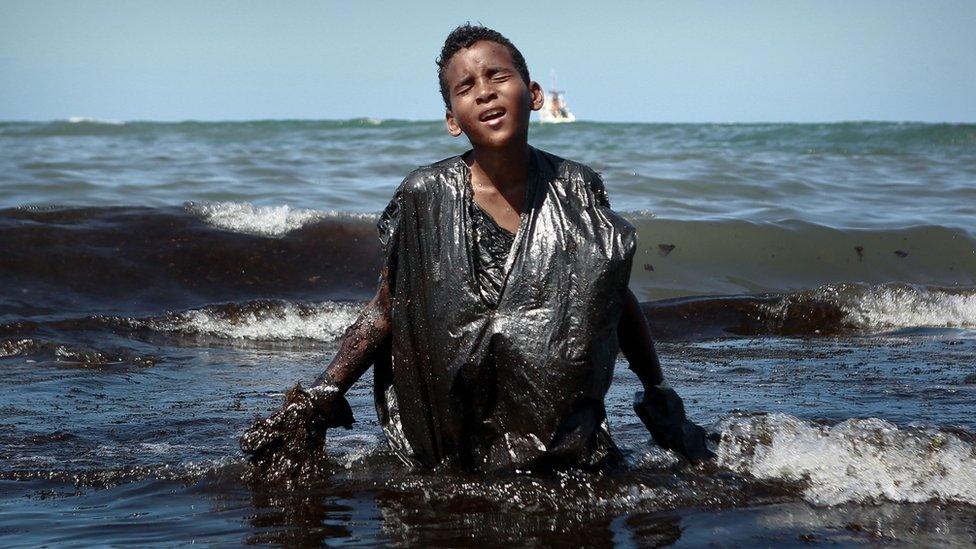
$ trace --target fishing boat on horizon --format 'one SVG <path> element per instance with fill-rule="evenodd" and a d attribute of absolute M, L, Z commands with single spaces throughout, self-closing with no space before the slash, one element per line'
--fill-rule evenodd
<path fill-rule="evenodd" d="M 545 101 L 543 106 L 539 113 L 541 123 L 563 123 L 574 122 L 576 119 L 575 115 L 569 110 L 565 97 L 565 91 L 557 90 L 555 75 L 553 71 L 552 78 L 552 88 L 545 95 Z"/>

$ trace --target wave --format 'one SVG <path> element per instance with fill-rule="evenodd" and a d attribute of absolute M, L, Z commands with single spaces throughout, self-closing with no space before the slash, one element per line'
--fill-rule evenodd
<path fill-rule="evenodd" d="M 366 300 L 373 294 L 382 260 L 375 227 L 376 216 L 226 202 L 222 203 L 189 203 L 181 208 L 102 207 L 98 208 L 28 207 L 0 210 L 0 283 L 13 290 L 0 295 L 0 321 L 64 314 L 148 315 L 165 310 L 185 310 L 217 303 L 272 299 L 313 302 Z M 748 333 L 779 322 L 783 331 L 814 332 L 820 322 L 826 330 L 845 330 L 846 326 L 971 325 L 972 302 L 968 296 L 976 285 L 976 240 L 962 229 L 934 226 L 879 230 L 842 230 L 802 222 L 752 223 L 741 221 L 677 221 L 630 214 L 640 240 L 629 285 L 641 300 L 685 299 L 654 307 L 661 315 L 697 320 L 707 312 L 726 316 Z"/>
<path fill-rule="evenodd" d="M 950 501 L 976 505 L 976 446 L 971 434 L 924 428 L 900 428 L 879 418 L 851 419 L 832 426 L 820 425 L 783 414 L 771 414 L 759 416 L 727 418 L 720 423 L 721 441 L 718 447 L 718 462 L 720 466 L 762 479 L 778 479 L 804 483 L 804 499 L 817 505 L 835 505 L 848 502 L 871 502 L 883 499 L 896 502 Z"/>
<path fill-rule="evenodd" d="M 12 290 L 0 298 L 4 306 L 0 321 L 99 314 L 146 317 L 163 310 L 192 310 L 218 303 L 243 303 L 268 299 L 299 303 L 364 301 L 373 294 L 381 261 L 374 216 L 230 203 L 191 203 L 182 208 L 23 208 L 0 210 L 0 238 L 6 250 L 0 259 L 0 282 Z M 685 222 L 634 216 L 641 243 L 630 284 L 644 303 L 657 333 L 666 338 L 755 334 L 817 335 L 923 326 L 969 328 L 976 324 L 976 241 L 963 231 L 942 227 L 917 227 L 879 231 L 845 231 L 805 223 Z"/>
<path fill-rule="evenodd" d="M 309 341 L 333 345 L 361 313 L 363 302 L 261 300 L 215 304 L 174 312 L 147 316 L 96 315 L 29 321 L 20 319 L 0 324 L 0 359 L 15 357 L 81 367 L 151 367 L 160 359 L 143 348 L 133 348 L 133 341 L 156 341 L 159 337 L 174 338 L 182 343 L 264 347 L 305 346 Z M 658 341 L 692 341 L 739 336 L 798 336 L 805 337 L 883 335 L 893 330 L 935 328 L 976 329 L 976 288 L 963 289 L 926 288 L 903 285 L 877 286 L 842 284 L 786 295 L 699 297 L 646 302 L 642 305 Z"/>
<path fill-rule="evenodd" d="M 656 336 L 667 340 L 730 335 L 823 335 L 868 334 L 903 328 L 976 328 L 976 288 L 958 289 L 916 287 L 902 284 L 878 286 L 855 284 L 841 284 L 785 295 L 749 296 L 720 296 L 644 302 L 643 307 L 651 321 Z M 279 341 L 309 339 L 327 342 L 334 341 L 358 316 L 363 304 L 343 302 L 298 303 L 262 300 L 241 304 L 223 304 L 134 321 L 130 325 L 168 332 L 260 341 Z"/>
<path fill-rule="evenodd" d="M 0 340 L 0 359 L 16 357 L 26 357 L 28 361 L 48 360 L 56 362 L 62 365 L 89 368 L 101 368 L 119 366 L 151 367 L 160 360 L 156 356 L 135 353 L 128 349 L 120 347 L 108 348 L 96 348 L 76 344 L 60 343 L 34 337 L 20 337 Z"/>
<path fill-rule="evenodd" d="M 356 320 L 363 304 L 338 302 L 304 303 L 264 300 L 254 302 L 217 304 L 195 309 L 144 317 L 94 315 L 48 321 L 0 323 L 0 360 L 17 357 L 32 362 L 53 362 L 61 365 L 95 368 L 130 367 L 151 367 L 160 361 L 158 356 L 148 353 L 135 342 L 141 340 L 156 340 L 158 335 L 177 339 L 184 343 L 198 344 L 202 339 L 206 344 L 261 345 L 282 343 L 304 347 L 309 342 L 331 343 L 338 341 L 345 329 Z M 123 336 L 125 341 L 113 341 L 113 336 Z"/>
<path fill-rule="evenodd" d="M 99 124 L 117 126 L 124 125 L 125 121 L 113 120 L 103 120 L 90 117 L 76 116 L 74 117 L 69 117 L 67 121 L 70 124 Z"/>
<path fill-rule="evenodd" d="M 976 239 L 964 229 L 939 226 L 917 226 L 887 229 L 840 229 L 799 221 L 783 221 L 775 223 L 755 223 L 738 220 L 682 221 L 631 215 L 630 220 L 638 229 L 639 247 L 635 256 L 631 285 L 639 295 L 660 298 L 707 294 L 750 294 L 768 292 L 792 292 L 833 283 L 854 281 L 875 284 L 899 282 L 938 286 L 976 286 Z"/>
<path fill-rule="evenodd" d="M 188 202 L 185 206 L 186 210 L 193 215 L 218 228 L 241 233 L 268 236 L 282 236 L 290 232 L 301 228 L 307 224 L 324 219 L 354 220 L 361 219 L 375 223 L 376 215 L 338 212 L 334 211 L 326 212 L 316 210 L 292 208 L 288 205 L 256 207 L 248 203 L 225 202 L 197 203 Z"/>
<path fill-rule="evenodd" d="M 656 336 L 663 339 L 694 339 L 732 335 L 749 336 L 775 335 L 784 336 L 828 336 L 870 334 L 906 328 L 946 328 L 967 329 L 976 327 L 976 287 L 929 287 L 899 283 L 875 285 L 860 283 L 843 283 L 823 286 L 815 289 L 783 294 L 690 297 L 647 302 L 642 305 Z"/>
<path fill-rule="evenodd" d="M 242 304 L 226 304 L 170 314 L 160 317 L 127 321 L 130 326 L 191 336 L 202 335 L 228 339 L 263 341 L 315 340 L 329 342 L 337 340 L 348 326 L 354 322 L 363 307 L 359 304 L 327 302 L 313 304 L 261 301 Z"/>
<path fill-rule="evenodd" d="M 675 460 L 640 460 L 627 471 L 604 477 L 569 471 L 551 477 L 521 476 L 480 479 L 443 472 L 437 475 L 411 475 L 397 464 L 378 433 L 337 433 L 330 440 L 332 474 L 338 474 L 336 482 L 377 482 L 403 493 L 432 493 L 452 501 L 506 502 L 515 499 L 536 509 L 575 509 L 586 512 L 615 509 L 691 507 L 706 504 L 742 505 L 743 500 L 790 500 L 797 496 L 816 506 L 891 502 L 902 503 L 944 502 L 976 505 L 976 436 L 966 431 L 931 427 L 900 427 L 879 418 L 852 418 L 830 425 L 776 413 L 727 416 L 718 422 L 719 439 L 716 449 L 718 473 L 712 468 L 677 469 Z M 0 470 L 0 479 L 19 480 L 42 478 L 86 485 L 105 486 L 147 478 L 170 479 L 191 483 L 206 475 L 237 477 L 245 470 L 237 455 L 212 456 L 214 449 L 194 443 L 127 441 L 105 444 L 60 431 L 8 441 L 13 449 L 10 462 Z M 66 451 L 75 454 L 75 459 L 63 460 Z M 664 452 L 654 446 L 649 452 Z"/>
<path fill-rule="evenodd" d="M 381 259 L 374 224 L 354 217 L 296 214 L 300 218 L 316 218 L 297 229 L 281 233 L 297 216 L 288 210 L 240 208 L 232 216 L 223 209 L 210 210 L 192 205 L 185 208 L 27 208 L 0 210 L 0 239 L 5 249 L 0 258 L 0 283 L 17 290 L 0 296 L 0 320 L 78 312 L 112 314 L 123 312 L 140 314 L 192 308 L 219 302 L 236 302 L 253 299 L 362 300 L 374 292 Z M 221 224 L 248 232 L 220 228 Z"/>
<path fill-rule="evenodd" d="M 804 292 L 780 301 L 776 306 L 770 308 L 772 313 L 780 318 L 787 317 L 789 308 L 799 303 L 814 302 L 835 304 L 845 315 L 844 322 L 849 325 L 864 329 L 880 329 L 921 327 L 970 328 L 976 326 L 976 293 L 973 288 L 928 288 L 903 284 L 895 284 L 879 286 L 869 286 L 861 284 L 828 285 L 811 292 Z"/>

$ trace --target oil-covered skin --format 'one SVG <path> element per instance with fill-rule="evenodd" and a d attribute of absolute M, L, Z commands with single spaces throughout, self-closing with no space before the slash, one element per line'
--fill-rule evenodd
<path fill-rule="evenodd" d="M 355 322 L 346 329 L 338 352 L 325 372 L 317 378 L 308 390 L 297 384 L 285 394 L 282 408 L 266 419 L 257 418 L 240 440 L 241 447 L 251 466 L 247 476 L 257 480 L 307 478 L 320 472 L 327 429 L 342 426 L 348 429 L 354 421 L 350 407 L 344 395 L 376 359 L 378 353 L 389 349 L 390 323 L 390 297 L 386 267 L 381 274 L 380 287 L 376 295 L 365 307 Z"/>
<path fill-rule="evenodd" d="M 624 291 L 622 316 L 618 328 L 618 337 L 620 348 L 628 361 L 629 369 L 635 373 L 647 390 L 664 382 L 660 364 L 649 323 L 641 305 L 631 290 L 627 287 Z"/>
<path fill-rule="evenodd" d="M 391 321 L 391 291 L 389 281 L 389 267 L 384 267 L 381 273 L 379 287 L 375 296 L 367 304 L 354 323 L 347 328 L 341 341 L 339 350 L 325 371 L 315 380 L 314 385 L 327 384 L 335 384 L 343 394 L 357 381 L 374 362 L 380 353 L 388 350 L 392 328 Z"/>
<path fill-rule="evenodd" d="M 348 402 L 335 385 L 321 384 L 307 390 L 297 383 L 293 388 L 286 392 L 282 408 L 267 419 L 257 419 L 240 440 L 241 448 L 247 455 L 251 466 L 245 475 L 245 480 L 265 481 L 278 479 L 285 480 L 313 477 L 321 473 L 323 462 L 323 449 L 327 429 L 340 426 L 350 428 L 353 422 L 352 412 Z"/>

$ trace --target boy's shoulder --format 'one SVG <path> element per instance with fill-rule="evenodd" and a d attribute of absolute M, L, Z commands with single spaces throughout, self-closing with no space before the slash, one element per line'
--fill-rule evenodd
<path fill-rule="evenodd" d="M 453 175 L 455 176 L 460 175 L 460 167 L 458 164 L 462 162 L 461 155 L 455 155 L 430 164 L 420 166 L 408 173 L 401 183 L 397 191 L 399 193 L 413 194 L 425 192 L 432 184 L 441 184 L 446 180 L 445 176 Z"/>
<path fill-rule="evenodd" d="M 600 180 L 600 174 L 585 164 L 569 159 L 564 158 L 540 149 L 534 149 L 537 154 L 540 161 L 540 165 L 559 178 L 567 179 L 580 178 L 587 180 Z"/>
<path fill-rule="evenodd" d="M 554 175 L 556 179 L 586 186 L 591 190 L 600 205 L 609 207 L 610 205 L 607 193 L 601 175 L 589 166 L 580 162 L 560 157 L 539 149 L 535 149 L 540 161 L 540 167 Z"/>

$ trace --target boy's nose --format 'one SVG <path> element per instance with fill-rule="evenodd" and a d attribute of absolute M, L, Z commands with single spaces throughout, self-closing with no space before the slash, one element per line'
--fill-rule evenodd
<path fill-rule="evenodd" d="M 483 85 L 478 87 L 478 92 L 476 98 L 480 103 L 486 102 L 495 97 L 495 93 L 493 89 L 490 85 Z"/>

